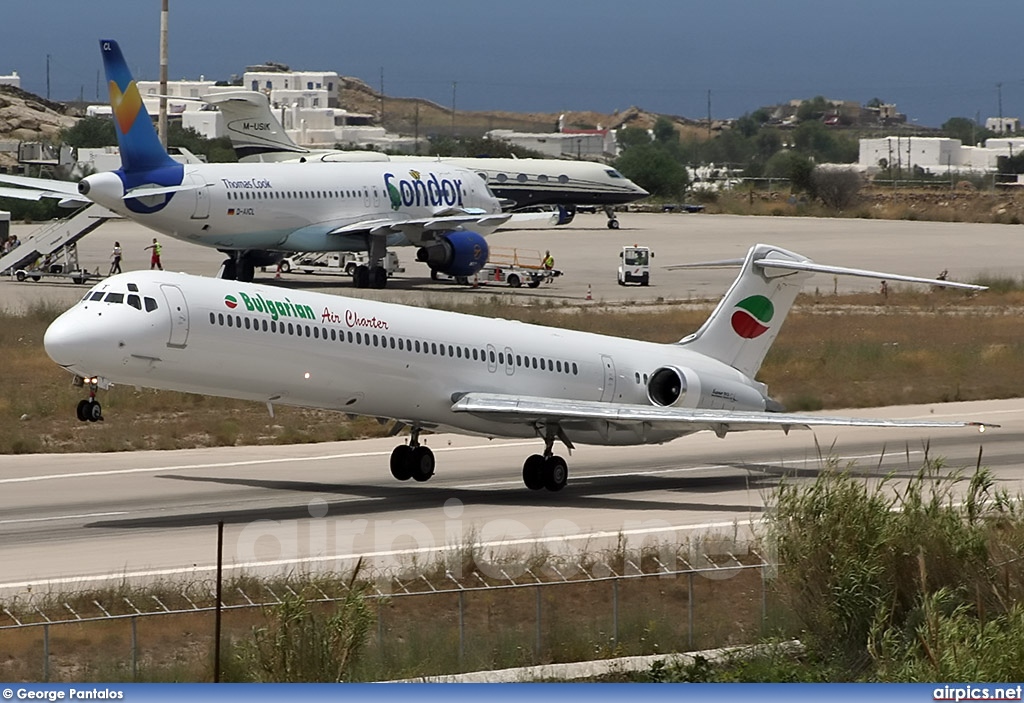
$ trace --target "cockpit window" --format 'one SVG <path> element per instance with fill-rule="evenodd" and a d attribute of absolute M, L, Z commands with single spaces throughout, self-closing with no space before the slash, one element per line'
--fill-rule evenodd
<path fill-rule="evenodd" d="M 127 286 L 129 291 L 138 293 L 138 288 L 137 284 L 132 283 L 128 283 Z"/>
<path fill-rule="evenodd" d="M 613 169 L 608 169 L 605 172 L 609 177 L 614 178 L 624 178 L 617 170 Z"/>
<path fill-rule="evenodd" d="M 127 303 L 131 306 L 139 310 L 142 310 L 142 305 L 141 300 L 139 295 L 135 294 L 129 294 L 127 297 Z"/>
<path fill-rule="evenodd" d="M 150 312 L 157 309 L 157 303 L 155 299 L 150 297 L 145 297 L 144 299 L 146 312 Z"/>
<path fill-rule="evenodd" d="M 96 301 L 102 299 L 104 294 L 102 291 L 97 291 L 88 296 L 88 300 Z"/>
<path fill-rule="evenodd" d="M 117 303 L 119 304 L 124 302 L 124 294 L 111 292 L 106 295 L 104 302 L 111 303 Z"/>

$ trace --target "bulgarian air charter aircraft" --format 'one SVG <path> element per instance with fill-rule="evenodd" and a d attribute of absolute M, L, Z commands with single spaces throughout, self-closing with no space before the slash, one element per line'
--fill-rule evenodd
<path fill-rule="evenodd" d="M 608 165 L 590 161 L 551 159 L 392 156 L 373 151 L 310 150 L 295 144 L 271 110 L 268 95 L 253 91 L 238 91 L 207 96 L 202 101 L 218 107 L 223 115 L 228 135 L 240 162 L 321 161 L 325 162 L 382 161 L 424 163 L 443 163 L 472 170 L 485 179 L 490 190 L 498 197 L 511 203 L 510 209 L 515 210 L 536 206 L 551 205 L 562 207 L 561 223 L 570 222 L 578 205 L 603 207 L 611 230 L 620 226 L 613 207 L 648 197 L 648 192 Z"/>
<path fill-rule="evenodd" d="M 321 408 L 396 420 L 395 431 L 409 427 L 409 440 L 394 449 L 389 466 L 396 479 L 426 481 L 435 471 L 434 453 L 421 440 L 422 433 L 443 430 L 493 437 L 540 437 L 545 450 L 526 459 L 521 473 L 527 488 L 557 491 L 566 485 L 568 470 L 565 460 L 553 453 L 554 443 L 613 445 L 661 443 L 704 429 L 723 437 L 732 431 L 813 426 L 959 427 L 984 424 L 962 421 L 863 419 L 784 413 L 755 376 L 799 290 L 812 273 L 846 274 L 971 289 L 980 286 L 821 265 L 785 249 L 763 244 L 751 248 L 734 283 L 702 328 L 674 344 L 660 344 L 442 311 L 158 271 L 136 271 L 107 278 L 50 325 L 43 340 L 47 354 L 90 392 L 78 405 L 79 420 L 103 419 L 96 389 L 122 384 L 260 401 L 273 413 L 274 404 Z"/>
<path fill-rule="evenodd" d="M 356 287 L 384 288 L 388 277 L 381 264 L 389 246 L 410 245 L 420 247 L 416 257 L 434 271 L 456 277 L 472 277 L 487 261 L 489 251 L 485 236 L 501 225 L 555 218 L 548 215 L 502 213 L 501 204 L 475 172 L 446 163 L 399 164 L 395 163 L 183 164 L 173 161 L 161 145 L 116 41 L 100 41 L 122 160 L 122 169 L 87 176 L 77 184 L 0 175 L 0 181 L 28 188 L 25 198 L 58 197 L 67 202 L 94 202 L 166 235 L 229 253 L 220 277 L 251 282 L 255 267 L 274 263 L 291 252 L 368 251 L 370 264 L 359 268 L 354 277 Z"/>

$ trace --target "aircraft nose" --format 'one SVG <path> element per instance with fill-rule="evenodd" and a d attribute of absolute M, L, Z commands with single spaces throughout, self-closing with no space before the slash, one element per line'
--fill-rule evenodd
<path fill-rule="evenodd" d="M 44 348 L 47 354 L 54 362 L 63 367 L 72 367 L 80 363 L 82 346 L 80 336 L 76 331 L 76 326 L 69 317 L 67 312 L 56 319 L 47 329 L 44 335 L 43 342 Z"/>

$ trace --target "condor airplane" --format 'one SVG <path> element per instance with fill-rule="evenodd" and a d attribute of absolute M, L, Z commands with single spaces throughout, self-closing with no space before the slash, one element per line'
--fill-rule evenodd
<path fill-rule="evenodd" d="M 527 488 L 557 491 L 566 485 L 568 470 L 565 460 L 552 452 L 557 440 L 571 451 L 575 444 L 628 445 L 664 442 L 705 429 L 724 437 L 731 431 L 812 426 L 986 427 L 981 422 L 863 419 L 785 413 L 754 377 L 804 281 L 815 271 L 973 289 L 981 286 L 820 265 L 776 246 L 758 244 L 749 251 L 736 281 L 702 327 L 675 344 L 662 344 L 359 299 L 158 271 L 134 271 L 103 280 L 49 326 L 43 339 L 47 354 L 90 391 L 76 408 L 80 421 L 103 419 L 96 389 L 122 384 L 265 402 L 272 414 L 274 404 L 319 408 L 395 420 L 395 431 L 410 428 L 409 440 L 393 449 L 389 468 L 396 479 L 427 481 L 436 469 L 433 451 L 420 441 L 422 432 L 445 430 L 491 437 L 542 438 L 546 448 L 526 459 L 521 473 Z"/>
<path fill-rule="evenodd" d="M 0 182 L 37 189 L 26 193 L 25 198 L 60 197 L 67 202 L 94 202 L 166 235 L 229 253 L 220 277 L 251 282 L 255 267 L 277 262 L 285 252 L 369 251 L 370 265 L 360 267 L 353 278 L 356 287 L 384 288 L 388 277 L 381 263 L 389 246 L 410 245 L 420 247 L 416 256 L 433 270 L 456 277 L 471 277 L 487 261 L 489 250 L 484 235 L 507 223 L 538 221 L 551 216 L 502 213 L 501 204 L 475 172 L 446 163 L 399 164 L 395 163 L 181 164 L 171 159 L 160 143 L 116 41 L 102 40 L 100 45 L 107 76 L 123 168 L 87 176 L 76 185 L 59 181 L 0 176 Z"/>
<path fill-rule="evenodd" d="M 497 197 L 511 202 L 513 210 L 542 205 L 560 206 L 565 213 L 559 224 L 570 222 L 578 205 L 601 206 L 607 214 L 609 229 L 618 229 L 620 224 L 612 207 L 645 198 L 650 194 L 613 168 L 597 162 L 556 159 L 478 158 L 394 156 L 372 151 L 311 150 L 298 146 L 287 134 L 270 108 L 269 98 L 263 92 L 239 91 L 206 96 L 202 101 L 218 107 L 223 114 L 229 137 L 240 162 L 320 161 L 325 162 L 381 161 L 449 164 L 477 172 Z"/>

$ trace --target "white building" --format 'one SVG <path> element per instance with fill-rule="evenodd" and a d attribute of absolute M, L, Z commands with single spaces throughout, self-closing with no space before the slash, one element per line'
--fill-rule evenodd
<path fill-rule="evenodd" d="M 877 139 L 861 139 L 858 165 L 871 175 L 887 171 L 890 167 L 906 173 L 918 168 L 930 174 L 943 174 L 953 171 L 992 173 L 998 170 L 998 158 L 1022 153 L 1024 149 L 1024 138 L 992 138 L 987 140 L 984 147 L 965 146 L 957 139 L 933 137 L 911 137 L 900 136 Z"/>
<path fill-rule="evenodd" d="M 16 71 L 12 71 L 11 75 L 0 75 L 0 85 L 6 85 L 21 89 L 20 77 Z"/>
<path fill-rule="evenodd" d="M 1019 118 L 1013 117 L 990 117 L 986 119 L 985 128 L 990 131 L 1000 134 L 1012 134 L 1020 131 L 1020 122 Z"/>

